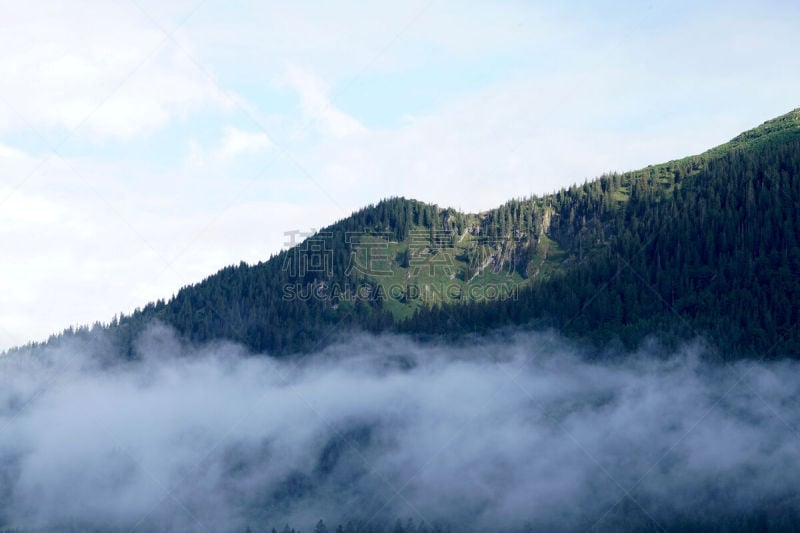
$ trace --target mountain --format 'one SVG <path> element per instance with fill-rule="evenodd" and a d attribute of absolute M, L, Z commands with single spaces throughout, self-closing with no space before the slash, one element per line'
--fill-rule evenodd
<path fill-rule="evenodd" d="M 123 356 L 134 357 L 134 338 L 155 319 L 172 326 L 189 341 L 198 342 L 224 338 L 240 342 L 253 351 L 281 355 L 314 350 L 341 332 L 356 328 L 372 331 L 396 330 L 418 335 L 458 335 L 506 326 L 551 327 L 601 348 L 611 343 L 632 348 L 652 334 L 667 342 L 698 335 L 708 339 L 725 358 L 797 356 L 800 351 L 800 170 L 800 109 L 764 123 L 705 153 L 630 172 L 609 174 L 547 195 L 515 199 L 487 212 L 471 214 L 403 198 L 393 198 L 368 206 L 259 264 L 230 266 L 196 284 L 183 288 L 168 301 L 160 300 L 105 324 L 68 330 L 50 340 L 104 330 Z"/>

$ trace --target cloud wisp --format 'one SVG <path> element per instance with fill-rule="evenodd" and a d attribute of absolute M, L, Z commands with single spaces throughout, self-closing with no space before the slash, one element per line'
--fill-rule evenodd
<path fill-rule="evenodd" d="M 377 524 L 397 517 L 451 524 L 458 530 L 518 531 L 527 526 L 549 530 L 673 529 L 690 524 L 734 523 L 756 519 L 775 527 L 800 515 L 800 441 L 796 429 L 800 420 L 800 366 L 793 362 L 720 366 L 705 361 L 695 345 L 665 357 L 642 352 L 623 360 L 592 362 L 557 336 L 546 333 L 516 333 L 463 345 L 420 344 L 405 337 L 357 335 L 295 363 L 247 354 L 235 345 L 185 346 L 166 328 L 154 327 L 139 339 L 138 361 L 119 363 L 101 338 L 65 343 L 34 355 L 20 354 L 1 360 L 0 387 L 0 515 L 4 525 L 142 530 L 259 530 L 289 523 L 308 531 L 322 517 L 330 524 L 353 519 Z"/>

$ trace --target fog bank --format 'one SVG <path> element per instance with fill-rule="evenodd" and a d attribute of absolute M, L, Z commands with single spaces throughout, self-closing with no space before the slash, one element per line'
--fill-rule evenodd
<path fill-rule="evenodd" d="M 723 366 L 703 362 L 700 345 L 688 345 L 666 358 L 650 356 L 647 349 L 624 359 L 591 363 L 568 343 L 549 333 L 511 333 L 458 346 L 417 343 L 402 336 L 353 336 L 294 363 L 251 355 L 233 344 L 186 347 L 166 328 L 153 327 L 138 342 L 139 361 L 118 363 L 101 341 L 64 343 L 35 356 L 15 355 L 0 362 L 0 524 L 34 528 L 64 526 L 99 529 L 243 531 L 248 524 L 254 532 L 288 523 L 309 532 L 321 517 L 331 526 L 350 519 L 376 524 L 398 518 L 453 525 L 455 530 L 520 530 L 525 527 L 555 530 L 673 529 L 684 524 L 753 520 L 774 527 L 799 518 L 800 459 L 800 366 L 793 362 L 764 363 L 746 362 Z"/>

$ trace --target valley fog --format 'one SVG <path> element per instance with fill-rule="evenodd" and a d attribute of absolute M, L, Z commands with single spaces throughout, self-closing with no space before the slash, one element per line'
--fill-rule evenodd
<path fill-rule="evenodd" d="M 552 333 L 510 332 L 453 345 L 418 342 L 403 336 L 352 335 L 299 360 L 285 361 L 248 353 L 233 344 L 185 345 L 166 327 L 153 327 L 138 340 L 136 361 L 119 362 L 102 338 L 66 341 L 37 353 L 6 356 L 0 363 L 0 509 L 1 525 L 28 528 L 232 531 L 282 529 L 285 523 L 307 532 L 322 518 L 331 530 L 350 519 L 371 527 L 406 519 L 452 526 L 455 531 L 670 529 L 719 522 L 785 527 L 799 518 L 800 453 L 800 366 L 795 362 L 718 364 L 705 361 L 703 343 L 691 342 L 667 356 L 648 346 L 629 356 L 590 360 L 571 344 Z"/>

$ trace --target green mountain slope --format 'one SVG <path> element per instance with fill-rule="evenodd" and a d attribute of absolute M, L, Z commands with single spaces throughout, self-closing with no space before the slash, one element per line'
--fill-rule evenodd
<path fill-rule="evenodd" d="M 800 109 L 738 136 L 729 143 L 696 156 L 620 175 L 613 175 L 555 194 L 556 211 L 547 232 L 566 250 L 567 258 L 553 277 L 533 281 L 521 289 L 516 300 L 497 301 L 475 306 L 448 306 L 423 312 L 403 327 L 408 331 L 442 332 L 488 328 L 508 324 L 552 325 L 564 332 L 604 342 L 617 338 L 631 347 L 653 332 L 675 338 L 702 334 L 722 349 L 726 357 L 746 354 L 767 357 L 800 354 L 800 282 L 800 124 Z"/>
<path fill-rule="evenodd" d="M 556 328 L 568 334 L 602 344 L 617 340 L 630 348 L 652 333 L 668 340 L 703 334 L 730 357 L 752 354 L 770 356 L 800 354 L 800 233 L 800 109 L 768 122 L 702 154 L 622 174 L 612 174 L 544 196 L 514 200 L 486 213 L 467 214 L 412 200 L 395 197 L 367 207 L 325 229 L 293 249 L 282 252 L 259 264 L 230 266 L 195 285 L 182 288 L 170 301 L 159 301 L 104 325 L 67 331 L 66 335 L 85 335 L 96 329 L 106 330 L 123 355 L 133 356 L 133 338 L 155 319 L 175 327 L 185 338 L 199 342 L 221 338 L 240 341 L 254 351 L 283 354 L 314 349 L 348 328 L 454 335 L 509 325 Z"/>

